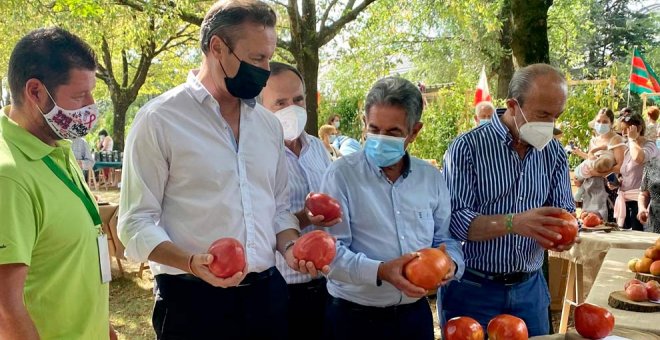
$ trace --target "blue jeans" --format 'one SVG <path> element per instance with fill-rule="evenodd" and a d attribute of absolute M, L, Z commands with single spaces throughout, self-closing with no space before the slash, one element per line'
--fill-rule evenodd
<path fill-rule="evenodd" d="M 498 314 L 511 314 L 524 320 L 527 326 L 530 337 L 534 336 L 545 335 L 549 334 L 548 313 L 548 307 L 550 303 L 550 294 L 545 280 L 540 269 L 526 281 L 509 286 L 479 277 L 466 271 L 460 281 L 453 281 L 441 290 L 441 299 L 438 299 L 437 306 L 441 325 L 443 329 L 447 320 L 460 316 L 468 316 L 479 322 L 486 333 L 488 322 Z"/>

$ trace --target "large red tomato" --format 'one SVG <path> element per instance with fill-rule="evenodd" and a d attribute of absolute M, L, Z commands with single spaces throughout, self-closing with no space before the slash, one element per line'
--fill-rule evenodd
<path fill-rule="evenodd" d="M 609 335 L 613 330 L 615 322 L 615 318 L 607 309 L 588 303 L 583 303 L 576 307 L 574 314 L 575 326 L 578 333 L 582 336 L 589 339 L 600 339 Z"/>
<path fill-rule="evenodd" d="M 295 258 L 299 260 L 310 261 L 314 263 L 315 268 L 321 269 L 326 265 L 330 265 L 336 254 L 335 239 L 326 232 L 319 230 L 315 230 L 301 236 L 296 242 L 293 247 L 293 254 Z"/>
<path fill-rule="evenodd" d="M 412 283 L 419 287 L 429 290 L 436 289 L 440 284 L 451 268 L 451 258 L 445 253 L 445 246 L 444 244 L 439 248 L 426 248 L 418 251 L 420 256 L 408 262 L 404 267 L 404 276 Z"/>
<path fill-rule="evenodd" d="M 528 340 L 528 331 L 525 322 L 520 318 L 507 314 L 501 314 L 492 319 L 489 323 L 487 328 L 488 338 L 491 340 Z"/>
<path fill-rule="evenodd" d="M 602 222 L 602 220 L 597 214 L 593 213 L 589 213 L 582 219 L 585 227 L 590 227 L 588 228 L 599 226 Z"/>
<path fill-rule="evenodd" d="M 209 266 L 209 270 L 216 276 L 220 278 L 228 278 L 241 271 L 245 268 L 246 263 L 244 247 L 236 238 L 221 238 L 212 243 L 208 251 L 214 257 L 213 261 Z"/>
<path fill-rule="evenodd" d="M 556 232 L 561 234 L 562 238 L 558 241 L 554 241 L 555 245 L 567 245 L 573 243 L 578 233 L 578 225 L 577 220 L 574 216 L 567 212 L 563 211 L 562 213 L 549 215 L 553 217 L 562 219 L 570 223 L 568 226 L 549 226 L 549 228 Z"/>
<path fill-rule="evenodd" d="M 311 193 L 307 198 L 305 204 L 306 208 L 315 216 L 319 216 L 320 215 L 324 216 L 324 221 L 330 221 L 340 217 L 341 215 L 341 208 L 338 201 L 328 195 L 321 193 Z"/>
<path fill-rule="evenodd" d="M 445 324 L 443 340 L 484 340 L 484 334 L 482 326 L 475 320 L 469 317 L 454 317 Z"/>

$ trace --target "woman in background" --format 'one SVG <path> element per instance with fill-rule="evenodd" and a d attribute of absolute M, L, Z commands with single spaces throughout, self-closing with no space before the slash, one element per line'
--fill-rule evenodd
<path fill-rule="evenodd" d="M 337 158 L 341 157 L 341 154 L 332 144 L 337 137 L 338 132 L 336 127 L 332 125 L 324 125 L 319 128 L 318 135 L 325 147 L 332 160 L 336 160 Z"/>

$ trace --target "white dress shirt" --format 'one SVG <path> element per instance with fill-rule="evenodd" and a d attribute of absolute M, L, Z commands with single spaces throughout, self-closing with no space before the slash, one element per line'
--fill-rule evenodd
<path fill-rule="evenodd" d="M 237 238 L 245 247 L 249 272 L 260 272 L 275 265 L 276 234 L 287 229 L 298 229 L 298 220 L 289 212 L 288 179 L 282 128 L 275 116 L 253 100 L 242 101 L 240 108 L 240 139 L 237 144 L 231 128 L 221 114 L 219 105 L 196 77 L 196 71 L 191 71 L 185 83 L 165 93 L 146 104 L 138 113 L 128 136 L 125 149 L 118 231 L 119 237 L 126 247 L 126 255 L 137 262 L 145 261 L 156 246 L 168 240 L 184 250 L 193 253 L 204 253 L 214 240 L 224 237 Z M 153 274 L 182 274 L 181 270 L 161 264 L 150 262 Z"/>
<path fill-rule="evenodd" d="M 310 192 L 319 192 L 324 174 L 332 162 L 321 140 L 304 132 L 298 137 L 302 147 L 299 157 L 287 148 L 286 152 L 289 175 L 290 203 L 292 212 L 297 212 L 304 209 L 305 199 Z M 302 274 L 290 268 L 284 259 L 281 254 L 277 254 L 277 267 L 285 279 L 288 284 L 297 284 L 309 282 L 313 278 L 308 274 Z M 311 225 L 302 230 L 302 234 L 322 228 Z"/>

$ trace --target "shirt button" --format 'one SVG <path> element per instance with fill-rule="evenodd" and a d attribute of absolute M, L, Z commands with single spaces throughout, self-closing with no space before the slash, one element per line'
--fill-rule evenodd
<path fill-rule="evenodd" d="M 519 196 L 519 200 L 522 201 L 523 199 L 522 195 L 520 198 Z"/>
<path fill-rule="evenodd" d="M 405 236 L 401 236 L 401 239 L 404 240 L 405 238 Z"/>
<path fill-rule="evenodd" d="M 400 211 L 395 212 L 398 214 L 400 214 Z"/>

